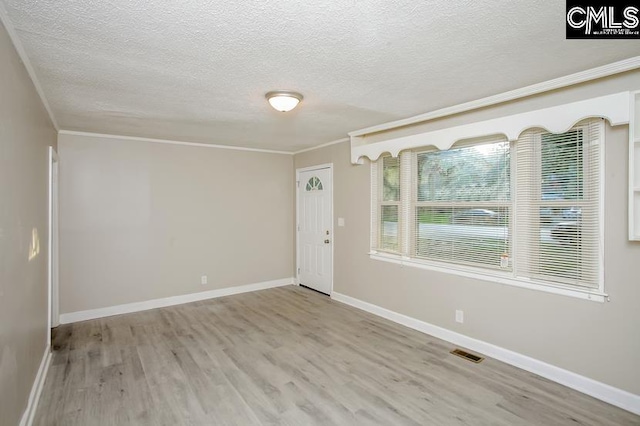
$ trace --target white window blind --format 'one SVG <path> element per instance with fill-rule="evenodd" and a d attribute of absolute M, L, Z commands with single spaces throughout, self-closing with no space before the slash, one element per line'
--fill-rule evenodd
<path fill-rule="evenodd" d="M 413 201 L 415 257 L 492 268 L 510 269 L 510 237 L 509 228 L 511 212 L 510 189 L 510 165 L 509 144 L 503 136 L 488 139 L 477 140 L 471 145 L 456 146 L 446 151 L 429 151 L 416 153 L 416 182 Z"/>
<path fill-rule="evenodd" d="M 400 231 L 400 194 L 401 196 L 400 183 L 401 176 L 400 165 L 400 159 L 396 157 L 387 156 L 382 158 L 381 163 L 381 172 L 378 178 L 378 197 L 379 201 L 378 232 L 379 249 L 385 251 L 399 253 L 401 248 Z"/>
<path fill-rule="evenodd" d="M 450 150 L 440 151 L 436 149 L 403 151 L 398 158 L 386 156 L 372 164 L 372 186 L 371 247 L 374 252 L 388 253 L 410 261 L 439 266 L 448 264 L 463 268 L 481 268 L 483 273 L 503 279 L 507 277 L 518 282 L 576 288 L 602 293 L 601 187 L 602 183 L 601 159 L 603 127 L 601 118 L 582 121 L 565 133 L 553 134 L 541 129 L 531 129 L 524 132 L 517 141 L 511 143 L 501 135 L 457 143 Z"/>
<path fill-rule="evenodd" d="M 571 130 L 561 134 L 553 134 L 540 130 L 529 130 L 523 133 L 517 142 L 516 244 L 518 253 L 516 268 L 518 276 L 573 285 L 598 288 L 600 280 L 600 202 L 601 148 L 602 120 L 596 119 L 580 123 Z"/>

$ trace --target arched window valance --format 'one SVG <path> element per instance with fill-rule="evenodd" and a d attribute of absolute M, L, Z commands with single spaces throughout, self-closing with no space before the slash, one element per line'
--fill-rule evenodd
<path fill-rule="evenodd" d="M 514 141 L 526 130 L 532 128 L 542 128 L 552 133 L 561 133 L 565 132 L 581 120 L 593 117 L 599 117 L 607 119 L 611 125 L 629 124 L 630 110 L 630 92 L 619 93 L 551 107 L 438 130 L 371 143 L 366 143 L 366 135 L 351 136 L 351 163 L 360 165 L 364 156 L 375 162 L 384 153 L 389 153 L 395 157 L 404 150 L 428 146 L 434 146 L 441 150 L 448 149 L 459 140 L 469 139 L 501 134 L 505 135 L 509 141 Z"/>

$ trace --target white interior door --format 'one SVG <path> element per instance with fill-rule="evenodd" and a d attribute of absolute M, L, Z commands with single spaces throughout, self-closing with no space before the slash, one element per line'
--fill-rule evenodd
<path fill-rule="evenodd" d="M 298 171 L 298 279 L 300 284 L 329 295 L 332 289 L 333 235 L 332 188 L 332 170 L 329 166 L 313 170 Z"/>

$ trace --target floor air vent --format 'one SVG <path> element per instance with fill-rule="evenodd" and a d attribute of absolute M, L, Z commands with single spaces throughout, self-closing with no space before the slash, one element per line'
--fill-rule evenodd
<path fill-rule="evenodd" d="M 460 357 L 466 359 L 475 363 L 479 363 L 484 360 L 484 358 L 467 352 L 460 349 L 455 349 L 450 352 L 450 353 Z"/>

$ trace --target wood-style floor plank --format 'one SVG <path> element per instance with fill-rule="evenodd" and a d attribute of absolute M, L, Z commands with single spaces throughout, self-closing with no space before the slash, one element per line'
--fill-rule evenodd
<path fill-rule="evenodd" d="M 34 423 L 40 425 L 357 425 L 640 425 L 640 417 L 527 372 L 489 358 L 477 365 L 450 354 L 451 344 L 347 306 L 312 291 L 294 286 L 232 296 L 160 309 L 60 326 L 53 334 L 54 353 Z"/>

